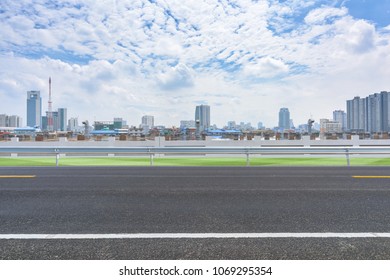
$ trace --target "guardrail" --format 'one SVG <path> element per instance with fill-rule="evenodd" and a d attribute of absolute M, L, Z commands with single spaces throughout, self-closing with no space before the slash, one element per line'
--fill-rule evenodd
<path fill-rule="evenodd" d="M 350 166 L 350 155 L 366 155 L 371 154 L 373 155 L 390 154 L 390 147 L 122 147 L 64 147 L 60 146 L 56 147 L 42 146 L 40 147 L 0 147 L 0 154 L 10 154 L 14 156 L 21 154 L 36 155 L 54 155 L 56 158 L 56 166 L 59 166 L 60 155 L 64 154 L 95 155 L 99 154 L 114 155 L 118 154 L 131 156 L 142 155 L 150 157 L 150 165 L 153 165 L 153 161 L 156 154 L 175 155 L 205 155 L 228 154 L 241 154 L 246 156 L 246 165 L 250 166 L 250 156 L 253 155 L 345 155 L 347 161 L 347 165 Z"/>

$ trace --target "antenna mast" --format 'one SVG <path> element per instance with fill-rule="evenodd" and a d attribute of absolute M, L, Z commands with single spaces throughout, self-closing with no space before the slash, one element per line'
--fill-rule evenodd
<path fill-rule="evenodd" d="M 47 122 L 48 120 L 47 126 L 47 130 L 50 132 L 54 131 L 53 120 L 52 104 L 51 93 L 51 77 L 49 77 L 49 96 L 48 107 L 48 111 Z"/>

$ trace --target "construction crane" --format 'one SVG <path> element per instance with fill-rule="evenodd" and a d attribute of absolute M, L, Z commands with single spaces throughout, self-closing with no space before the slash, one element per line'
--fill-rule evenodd
<path fill-rule="evenodd" d="M 307 123 L 308 127 L 308 132 L 310 136 L 312 132 L 312 128 L 313 124 L 315 121 L 310 118 Z"/>
<path fill-rule="evenodd" d="M 81 123 L 84 125 L 84 133 L 85 137 L 89 137 L 89 124 L 88 120 L 85 121 Z"/>

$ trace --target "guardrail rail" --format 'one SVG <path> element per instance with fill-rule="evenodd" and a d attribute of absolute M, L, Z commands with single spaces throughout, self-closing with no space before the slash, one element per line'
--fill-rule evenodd
<path fill-rule="evenodd" d="M 249 167 L 250 163 L 250 156 L 253 155 L 344 155 L 347 161 L 347 165 L 350 166 L 350 155 L 381 155 L 390 154 L 390 147 L 92 147 L 67 147 L 63 146 L 51 147 L 47 146 L 35 147 L 8 146 L 10 147 L 0 147 L 0 154 L 6 154 L 16 156 L 23 154 L 38 156 L 45 155 L 54 155 L 56 158 L 56 166 L 59 166 L 60 154 L 99 155 L 119 154 L 131 156 L 141 155 L 150 157 L 150 165 L 153 165 L 154 156 L 158 154 L 171 155 L 194 155 L 241 154 L 246 156 L 246 162 Z"/>

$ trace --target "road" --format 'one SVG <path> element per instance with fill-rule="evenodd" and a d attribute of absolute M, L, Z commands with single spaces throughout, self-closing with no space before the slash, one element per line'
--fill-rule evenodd
<path fill-rule="evenodd" d="M 390 236 L 375 237 L 375 233 L 390 234 L 390 176 L 390 168 L 384 167 L 171 167 L 67 167 L 7 168 L 1 167 L 0 172 L 0 259 L 390 259 Z M 239 237 L 239 233 L 263 235 L 258 237 Z M 111 238 L 106 234 L 127 234 L 126 238 L 115 237 Z M 347 234 L 334 237 L 322 236 L 323 233 Z M 352 237 L 352 233 L 370 235 L 365 237 Z M 97 238 L 90 238 L 89 234 L 99 234 Z M 281 233 L 292 236 L 274 237 Z M 40 234 L 47 237 L 38 237 L 31 234 Z M 357 177 L 353 176 L 383 176 L 379 177 Z M 145 234 L 135 239 L 135 234 Z M 208 238 L 205 234 L 216 234 Z"/>

